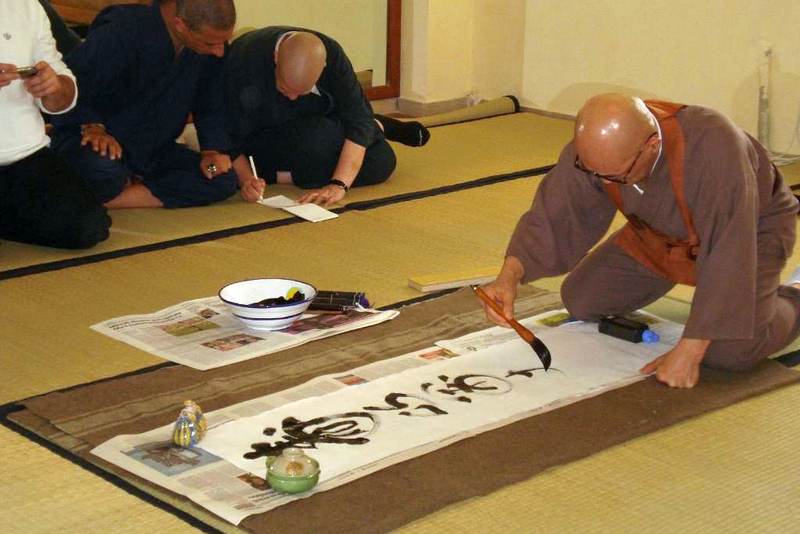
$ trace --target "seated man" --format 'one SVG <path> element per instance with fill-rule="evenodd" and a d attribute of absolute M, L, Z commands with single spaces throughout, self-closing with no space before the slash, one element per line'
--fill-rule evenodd
<path fill-rule="evenodd" d="M 693 387 L 699 379 L 700 364 L 726 370 L 746 370 L 792 341 L 800 329 L 800 286 L 794 276 L 789 285 L 779 285 L 779 276 L 794 246 L 798 203 L 761 145 L 720 113 L 700 106 L 686 106 L 609 94 L 590 98 L 577 115 L 573 141 L 565 147 L 555 168 L 543 179 L 530 210 L 522 216 L 511 239 L 500 275 L 486 290 L 511 317 L 518 283 L 570 272 L 562 286 L 562 301 L 574 317 L 592 322 L 604 316 L 627 314 L 664 296 L 677 282 L 697 286 L 682 339 L 673 348 L 644 367 L 642 373 L 655 372 L 658 380 L 674 387 Z M 626 226 L 587 255 L 587 251 L 605 234 L 618 208 L 629 219 Z M 501 324 L 503 320 L 487 308 L 489 318 Z"/>
<path fill-rule="evenodd" d="M 0 53 L 0 112 L 4 120 L 0 132 L 0 237 L 11 240 L 63 248 L 86 248 L 106 239 L 109 234 L 110 218 L 80 177 L 70 171 L 50 149 L 41 112 L 55 114 L 67 111 L 75 105 L 76 89 L 74 78 L 57 51 L 46 14 L 37 2 L 0 2 L 0 26 L 5 37 Z M 35 66 L 26 72 L 23 67 Z"/>
<path fill-rule="evenodd" d="M 246 33 L 231 44 L 226 63 L 226 93 L 229 127 L 235 154 L 243 154 L 233 161 L 243 198 L 253 203 L 263 195 L 265 182 L 253 174 L 246 157 L 252 155 L 258 174 L 271 183 L 292 183 L 302 188 L 319 188 L 301 197 L 300 201 L 327 205 L 340 201 L 351 186 L 378 184 L 388 179 L 396 165 L 395 155 L 385 138 L 413 146 L 425 145 L 429 137 L 427 129 L 417 122 L 404 122 L 375 115 L 358 82 L 351 64 L 338 42 L 320 33 L 291 27 L 270 27 Z"/>
<path fill-rule="evenodd" d="M 172 208 L 205 205 L 226 199 L 237 191 L 237 182 L 225 151 L 228 147 L 223 113 L 222 86 L 223 56 L 235 22 L 235 9 L 232 0 L 160 0 L 150 5 L 118 5 L 107 8 L 98 14 L 85 41 L 75 48 L 66 60 L 78 78 L 82 93 L 74 111 L 55 120 L 54 147 L 78 173 L 86 177 L 101 201 L 110 208 L 163 207 Z M 175 143 L 191 112 L 197 127 L 202 154 Z"/>

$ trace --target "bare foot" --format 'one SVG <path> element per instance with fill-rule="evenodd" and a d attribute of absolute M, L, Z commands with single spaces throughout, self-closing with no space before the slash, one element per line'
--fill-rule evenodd
<path fill-rule="evenodd" d="M 276 174 L 276 179 L 277 183 L 282 184 L 293 184 L 292 176 L 290 171 L 278 171 Z"/>

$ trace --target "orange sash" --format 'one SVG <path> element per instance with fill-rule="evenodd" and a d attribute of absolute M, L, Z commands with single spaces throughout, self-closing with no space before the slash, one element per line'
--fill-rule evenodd
<path fill-rule="evenodd" d="M 604 183 L 605 190 L 616 206 L 628 221 L 621 231 L 617 233 L 613 241 L 629 255 L 655 273 L 671 281 L 694 286 L 696 282 L 696 260 L 699 250 L 699 241 L 684 194 L 684 136 L 675 115 L 684 105 L 667 102 L 649 100 L 644 102 L 657 119 L 661 129 L 663 146 L 667 161 L 672 187 L 689 239 L 683 240 L 672 237 L 654 229 L 634 214 L 629 214 L 624 211 L 618 183 Z"/>

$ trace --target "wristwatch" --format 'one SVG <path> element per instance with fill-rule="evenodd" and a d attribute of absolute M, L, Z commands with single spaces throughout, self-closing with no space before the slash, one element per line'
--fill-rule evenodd
<path fill-rule="evenodd" d="M 332 185 L 335 185 L 342 188 L 347 192 L 349 190 L 349 186 L 344 182 L 340 180 L 336 179 L 331 179 L 329 183 Z"/>

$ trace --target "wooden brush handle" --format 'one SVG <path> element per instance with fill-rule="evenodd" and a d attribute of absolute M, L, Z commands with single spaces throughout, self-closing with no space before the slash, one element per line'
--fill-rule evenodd
<path fill-rule="evenodd" d="M 507 322 L 527 343 L 532 343 L 535 338 L 534 334 L 514 319 L 507 317 L 498 303 L 488 296 L 482 288 L 477 286 L 473 286 L 474 291 L 482 301 L 486 303 L 490 308 Z"/>

